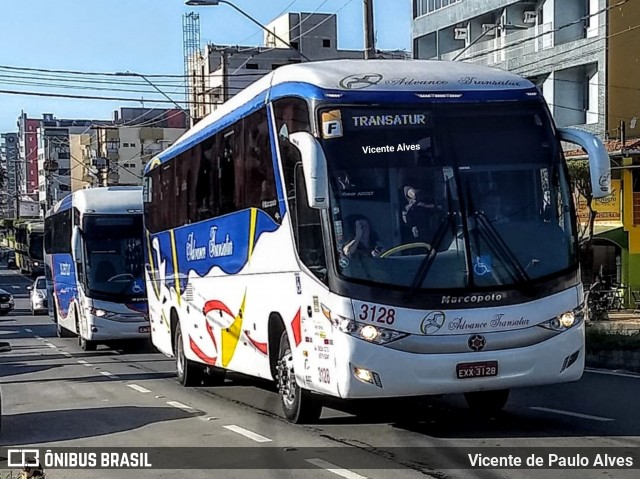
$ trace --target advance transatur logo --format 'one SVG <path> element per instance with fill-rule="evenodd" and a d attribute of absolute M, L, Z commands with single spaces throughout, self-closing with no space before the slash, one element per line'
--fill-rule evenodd
<path fill-rule="evenodd" d="M 374 86 L 380 83 L 383 79 L 383 75 L 376 73 L 370 73 L 368 74 L 356 74 L 348 76 L 342 79 L 339 83 L 340 87 L 350 90 L 363 89 Z"/>

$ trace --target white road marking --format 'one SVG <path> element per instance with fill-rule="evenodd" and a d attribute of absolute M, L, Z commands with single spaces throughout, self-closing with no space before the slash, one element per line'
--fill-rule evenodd
<path fill-rule="evenodd" d="M 143 387 L 136 384 L 128 384 L 127 386 L 141 393 L 150 393 L 151 391 Z"/>
<path fill-rule="evenodd" d="M 100 371 L 100 373 L 101 375 L 115 379 L 117 379 L 120 377 L 107 371 Z"/>
<path fill-rule="evenodd" d="M 257 442 L 263 443 L 266 442 L 271 442 L 272 440 L 263 436 L 248 430 L 236 425 L 228 425 L 223 427 L 229 430 L 237 433 Z"/>
<path fill-rule="evenodd" d="M 66 351 L 60 351 L 60 354 L 65 356 L 68 357 L 72 357 L 72 354 Z"/>
<path fill-rule="evenodd" d="M 20 286 L 12 285 L 12 288 L 15 289 L 20 289 Z"/>
<path fill-rule="evenodd" d="M 86 365 L 84 364 L 90 364 L 87 361 L 83 360 L 78 360 L 76 361 L 80 364 Z"/>
<path fill-rule="evenodd" d="M 53 349 L 57 349 L 57 346 L 51 343 L 48 342 L 44 344 L 48 345 L 47 346 Z"/>
<path fill-rule="evenodd" d="M 31 329 L 25 328 L 25 331 L 31 333 L 33 332 Z"/>
<path fill-rule="evenodd" d="M 589 368 L 584 369 L 590 373 L 615 376 L 629 378 L 640 379 L 640 374 L 636 374 L 629 372 L 625 373 L 614 371 L 597 369 Z"/>
<path fill-rule="evenodd" d="M 167 404 L 173 407 L 189 412 L 193 412 L 195 409 L 190 406 L 184 404 L 177 401 L 168 401 Z"/>
<path fill-rule="evenodd" d="M 37 335 L 34 336 L 34 337 L 39 340 L 43 340 L 41 339 L 43 338 Z"/>
<path fill-rule="evenodd" d="M 578 413 L 567 411 L 548 408 L 542 407 L 530 407 L 530 409 L 546 412 L 548 412 L 576 417 L 586 419 L 604 422 L 614 421 L 614 419 Z"/>
<path fill-rule="evenodd" d="M 311 459 L 306 459 L 306 461 L 316 466 L 324 469 L 332 473 L 348 479 L 367 479 L 366 477 L 349 470 L 339 467 L 331 463 L 318 458 L 313 458 Z"/>

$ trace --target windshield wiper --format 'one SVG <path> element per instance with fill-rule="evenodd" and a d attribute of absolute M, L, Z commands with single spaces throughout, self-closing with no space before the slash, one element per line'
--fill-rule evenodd
<path fill-rule="evenodd" d="M 416 292 L 424 281 L 430 270 L 434 262 L 438 249 L 445 237 L 448 228 L 452 223 L 454 215 L 448 212 L 430 242 L 431 248 L 426 257 L 421 263 L 412 282 L 409 290 L 405 296 L 405 301 L 410 302 L 413 298 Z"/>
<path fill-rule="evenodd" d="M 492 251 L 498 256 L 502 258 L 504 263 L 510 266 L 508 270 L 514 280 L 516 285 L 523 285 L 531 282 L 531 279 L 514 254 L 502 237 L 497 231 L 494 226 L 487 218 L 484 212 L 480 211 L 475 211 L 474 216 L 476 220 L 476 225 L 480 225 L 484 227 L 483 231 L 485 236 L 488 240 L 488 244 Z"/>
<path fill-rule="evenodd" d="M 452 226 L 453 237 L 456 238 L 456 231 L 452 221 L 455 215 L 451 213 L 453 210 L 452 197 L 450 183 L 450 178 L 445 179 L 445 190 L 447 197 L 447 206 L 448 210 L 445 217 L 441 222 L 438 229 L 429 243 L 431 248 L 426 257 L 421 263 L 412 282 L 409 290 L 405 296 L 405 301 L 410 302 L 413 298 L 416 292 L 424 281 L 428 274 L 432 266 L 438 250 L 445 236 L 448 227 Z"/>

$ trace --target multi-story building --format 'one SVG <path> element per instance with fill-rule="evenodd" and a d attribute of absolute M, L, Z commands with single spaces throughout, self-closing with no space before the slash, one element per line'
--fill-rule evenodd
<path fill-rule="evenodd" d="M 45 211 L 71 192 L 71 171 L 78 168 L 81 163 L 77 158 L 71 156 L 70 147 L 70 135 L 87 133 L 95 125 L 105 124 L 104 120 L 57 119 L 53 114 L 44 114 L 37 132 L 38 174 L 38 197 L 42 210 Z"/>
<path fill-rule="evenodd" d="M 578 126 L 601 135 L 614 133 L 607 124 L 607 34 L 605 9 L 610 0 L 413 0 L 413 23 L 414 57 L 424 59 L 460 60 L 494 66 L 517 73 L 530 79 L 538 85 L 550 107 L 556 123 L 560 126 Z"/>
<path fill-rule="evenodd" d="M 141 185 L 145 165 L 153 156 L 169 146 L 187 130 L 187 121 L 185 112 L 177 109 L 154 109 L 122 108 L 114 113 L 114 120 L 108 124 L 94 125 L 90 131 L 70 135 L 71 156 L 79 160 L 77 168 L 72 168 L 70 182 L 72 191 L 90 186 L 107 185 Z"/>
<path fill-rule="evenodd" d="M 0 166 L 3 170 L 4 179 L 4 187 L 0 197 L 0 202 L 1 216 L 5 218 L 10 218 L 15 216 L 16 210 L 16 200 L 19 196 L 20 192 L 18 186 L 18 172 L 19 152 L 18 133 L 2 133 L 0 136 Z"/>
<path fill-rule="evenodd" d="M 21 112 L 21 114 L 17 121 L 18 131 L 19 150 L 18 177 L 18 187 L 21 193 L 36 199 L 38 195 L 38 145 L 37 132 L 42 120 L 29 118 L 25 112 Z"/>
<path fill-rule="evenodd" d="M 264 31 L 264 46 L 233 46 L 209 44 L 196 60 L 190 63 L 193 67 L 189 75 L 190 112 L 194 121 L 198 121 L 234 95 L 269 72 L 283 65 L 305 61 L 305 57 L 310 60 L 353 59 L 364 58 L 363 50 L 339 50 L 337 44 L 337 16 L 333 14 L 305 13 L 286 13 L 266 26 L 266 29 L 272 32 L 294 48 L 288 46 L 272 34 Z M 377 52 L 380 58 L 408 58 L 406 52 Z"/>

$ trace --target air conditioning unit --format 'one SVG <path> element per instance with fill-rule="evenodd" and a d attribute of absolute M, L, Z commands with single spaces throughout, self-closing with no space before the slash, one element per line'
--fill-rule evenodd
<path fill-rule="evenodd" d="M 468 31 L 466 27 L 464 28 L 455 28 L 454 31 L 454 39 L 457 40 L 466 40 L 467 38 L 467 33 Z"/>
<path fill-rule="evenodd" d="M 483 34 L 485 34 L 491 31 L 496 31 L 497 29 L 497 24 L 482 24 L 481 26 Z"/>
<path fill-rule="evenodd" d="M 523 14 L 523 22 L 526 24 L 535 24 L 536 22 L 537 16 L 537 12 L 535 11 L 525 11 Z"/>

